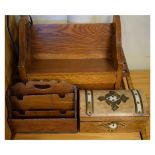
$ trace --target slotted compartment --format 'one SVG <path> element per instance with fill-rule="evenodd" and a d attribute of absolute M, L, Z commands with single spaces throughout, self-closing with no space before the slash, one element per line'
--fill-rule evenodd
<path fill-rule="evenodd" d="M 21 83 L 17 83 L 11 88 L 10 105 L 12 112 L 11 116 L 8 121 L 10 125 L 14 132 L 77 132 L 77 92 L 76 87 L 64 81 L 56 82 L 58 81 L 30 81 L 25 84 Z"/>

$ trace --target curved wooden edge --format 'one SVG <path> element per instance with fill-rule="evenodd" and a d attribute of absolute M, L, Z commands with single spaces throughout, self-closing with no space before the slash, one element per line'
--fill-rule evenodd
<path fill-rule="evenodd" d="M 30 47 L 31 41 L 29 36 L 31 35 L 30 24 L 28 18 L 28 16 L 21 16 L 19 23 L 19 60 L 18 65 L 19 75 L 22 81 L 27 81 L 26 73 L 26 69 L 30 63 Z"/>
<path fill-rule="evenodd" d="M 11 95 L 17 95 L 22 96 L 26 95 L 41 94 L 59 93 L 70 93 L 74 91 L 74 85 L 71 84 L 66 82 L 67 81 L 57 81 L 53 80 L 51 81 L 29 81 L 25 84 L 21 82 L 17 83 L 11 87 Z"/>
<path fill-rule="evenodd" d="M 123 61 L 123 59 L 121 55 L 122 44 L 121 31 L 121 25 L 120 16 L 116 15 L 114 16 L 113 17 L 114 33 L 115 34 L 114 37 L 114 50 L 113 48 L 114 56 L 114 63 L 116 68 L 118 68 L 119 65 L 122 65 Z"/>
<path fill-rule="evenodd" d="M 114 36 L 113 41 L 114 39 L 113 46 L 113 55 L 114 65 L 117 71 L 116 76 L 117 79 L 116 80 L 115 89 L 120 89 L 121 87 L 122 74 L 123 66 L 123 58 L 121 54 L 122 45 L 121 36 L 121 25 L 120 16 L 116 15 L 114 15 L 113 18 L 114 34 Z"/>

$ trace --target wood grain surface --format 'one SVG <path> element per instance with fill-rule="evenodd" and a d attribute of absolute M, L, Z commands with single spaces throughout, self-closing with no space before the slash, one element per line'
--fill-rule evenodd
<path fill-rule="evenodd" d="M 52 109 L 69 110 L 74 109 L 74 94 L 72 93 L 67 93 L 66 95 L 65 93 L 63 97 L 59 96 L 59 94 L 40 95 L 28 95 L 23 97 L 23 99 L 19 99 L 15 96 L 11 96 L 10 98 L 11 100 L 12 108 L 17 110 L 26 110 L 45 109 L 47 110 L 48 108 L 49 110 Z"/>
<path fill-rule="evenodd" d="M 141 140 L 141 138 L 139 132 L 132 132 L 130 133 L 85 133 L 69 134 L 32 134 L 34 133 L 28 134 L 23 134 L 25 133 L 20 134 L 16 134 L 16 135 L 15 139 L 18 140 L 44 140 L 42 139 L 47 140 Z"/>
<path fill-rule="evenodd" d="M 45 25 L 38 24 L 40 25 L 33 25 L 32 30 L 32 48 L 33 58 L 38 59 L 46 59 L 44 60 L 51 59 L 88 59 L 93 58 L 91 59 L 100 58 L 111 58 L 112 51 L 112 45 L 113 25 L 111 24 L 53 24 Z"/>
<path fill-rule="evenodd" d="M 85 88 L 80 86 L 88 85 L 87 86 L 92 88 L 92 89 L 94 88 L 90 86 L 98 87 L 100 89 L 106 87 L 109 89 L 111 89 L 114 87 L 110 87 L 114 85 L 116 80 L 116 76 L 114 72 L 94 72 L 81 72 L 77 73 L 52 73 L 44 74 L 32 73 L 28 75 L 28 79 L 31 80 L 38 80 L 42 79 L 47 80 L 55 79 L 60 80 L 65 80 L 71 83 L 72 84 L 76 84 L 80 89 Z"/>
<path fill-rule="evenodd" d="M 88 133 L 68 134 L 23 134 L 16 134 L 15 140 L 16 139 L 139 139 L 141 138 L 139 132 L 136 132 L 132 133 L 126 133 L 118 134 L 112 133 L 108 134 L 98 133 L 91 134 L 93 133 L 88 134 Z M 138 72 L 133 72 L 131 73 L 133 82 L 136 89 L 137 88 L 144 89 L 147 95 L 147 99 L 149 100 L 150 99 L 149 96 L 150 95 L 149 88 L 149 71 L 140 71 L 137 73 Z M 104 59 L 109 57 L 110 56 L 108 52 L 101 53 L 99 49 L 97 53 L 96 54 L 92 52 L 93 51 L 88 52 L 91 59 L 94 57 L 95 58 L 102 58 Z M 20 66 L 19 68 L 22 79 L 23 80 L 27 80 L 26 71 L 24 67 L 26 66 Z M 77 53 L 75 51 L 73 52 L 71 48 L 70 52 L 75 59 L 75 55 L 73 53 L 79 54 L 80 60 L 83 59 L 87 59 L 85 55 L 81 54 L 81 52 Z M 149 126 L 149 122 L 146 129 L 144 132 L 146 136 L 143 138 L 148 139 L 149 139 L 150 131 Z M 38 59 L 38 60 L 42 57 L 43 59 L 48 57 L 46 56 L 48 55 L 40 55 L 40 52 L 36 53 L 38 54 L 36 58 L 35 56 L 34 59 Z M 78 80 L 79 78 L 87 80 L 87 78 L 90 76 L 84 75 L 86 76 L 80 75 L 78 76 L 76 76 L 75 79 Z M 109 78 L 105 78 L 105 80 L 103 75 L 103 79 L 107 82 L 106 84 L 108 85 L 110 84 L 111 86 L 115 83 L 108 83 L 108 79 Z M 43 74 L 45 75 L 40 77 L 47 80 L 47 74 Z M 53 51 L 53 55 L 51 55 L 52 59 L 54 56 L 56 60 L 57 58 L 57 57 Z M 11 72 L 8 72 L 7 76 L 7 80 L 9 78 L 11 78 L 10 73 Z M 87 85 L 86 81 L 85 81 L 81 84 L 79 81 L 79 85 Z M 63 56 L 62 52 L 60 52 L 60 58 L 64 57 Z M 95 74 L 98 72 L 96 72 L 91 78 L 95 78 Z M 6 133 L 8 133 L 8 128 L 6 128 Z M 71 75 L 67 74 L 68 77 L 66 79 L 70 76 L 74 77 Z M 96 82 L 98 86 L 100 83 L 100 82 Z M 108 45 L 106 49 L 105 47 L 105 52 L 108 48 Z M 32 78 L 35 78 L 35 76 L 32 76 Z M 29 59 L 29 55 L 25 57 L 28 57 Z M 70 59 L 69 57 L 65 59 Z M 27 46 L 27 43 L 24 45 Z M 52 77 L 52 75 L 48 76 L 51 77 Z M 36 76 L 37 77 L 38 77 L 37 73 Z M 25 39 L 25 38 L 26 37 L 22 38 Z M 92 75 L 91 72 L 90 75 Z M 60 78 L 60 76 L 57 77 Z M 62 77 L 63 79 L 65 78 L 63 77 Z M 92 89 L 94 87 L 93 85 Z M 26 32 L 21 32 L 24 33 Z M 96 44 L 95 45 L 97 48 Z M 103 88 L 103 83 L 102 86 Z"/>
<path fill-rule="evenodd" d="M 73 132 L 77 132 L 77 119 L 75 118 L 57 118 L 55 119 L 46 118 L 42 119 L 10 119 L 8 120 L 12 127 L 12 129 L 15 133 L 18 132 L 23 132 L 21 133 L 30 132 L 40 132 L 44 133 L 45 132 L 49 133 L 50 132 L 59 133 L 68 132 L 66 133 Z"/>
<path fill-rule="evenodd" d="M 21 111 L 23 112 L 15 110 L 11 113 L 13 113 L 12 116 L 13 114 L 13 118 L 73 118 L 75 115 L 75 111 L 73 110 L 41 110 Z"/>
<path fill-rule="evenodd" d="M 112 23 L 88 24 L 44 24 L 34 25 L 30 26 L 26 16 L 22 16 L 19 26 L 20 26 L 19 36 L 20 42 L 19 72 L 22 80 L 24 81 L 31 80 L 39 80 L 44 79 L 48 80 L 55 79 L 62 80 L 66 80 L 74 84 L 77 84 L 81 89 L 81 85 L 88 85 L 97 84 L 101 84 L 101 88 L 106 87 L 108 83 L 109 85 L 114 84 L 117 90 L 121 87 L 122 72 L 121 55 L 120 57 L 121 49 L 121 36 L 120 17 L 115 15 Z M 112 87 L 108 87 L 108 89 L 112 89 Z M 25 64 L 25 61 L 29 63 Z M 26 49 L 28 51 L 26 54 Z"/>
<path fill-rule="evenodd" d="M 33 95 L 44 94 L 54 94 L 59 93 L 57 94 L 61 93 L 59 94 L 71 93 L 76 89 L 74 85 L 71 84 L 66 82 L 67 81 L 58 81 L 54 80 L 50 81 L 38 80 L 40 81 L 29 81 L 25 83 L 21 82 L 16 83 L 16 84 L 11 87 L 11 95 L 16 96 L 32 95 L 35 94 Z"/>
<path fill-rule="evenodd" d="M 121 32 L 121 21 L 120 16 L 116 15 L 114 16 L 113 17 L 114 33 L 115 35 L 113 37 L 113 60 L 116 71 L 117 69 L 116 80 L 115 89 L 120 89 L 121 85 L 122 75 L 123 77 L 122 73 L 123 67 L 123 58 L 121 52 L 122 47 Z"/>
<path fill-rule="evenodd" d="M 26 81 L 26 78 L 27 66 L 31 65 L 31 52 L 30 54 L 31 50 L 31 35 L 30 24 L 28 20 L 28 16 L 21 16 L 19 23 L 19 54 L 20 52 L 19 56 L 19 60 L 18 65 L 19 74 L 20 78 L 24 81 Z"/>
<path fill-rule="evenodd" d="M 109 121 L 101 122 L 81 122 L 80 125 L 80 132 L 85 132 L 96 133 L 101 132 L 99 133 L 110 132 L 115 132 L 113 133 L 122 132 L 137 132 L 135 131 L 140 132 L 144 127 L 145 129 L 145 121 L 147 120 L 143 121 L 145 120 L 138 121 L 135 119 L 134 121 L 134 118 L 130 118 L 130 121 L 122 121 L 124 120 L 120 121 L 119 118 L 116 122 L 115 120 L 116 118 L 114 119 L 110 118 Z M 110 128 L 110 123 L 112 127 L 113 124 L 117 124 L 117 127 L 115 128 Z"/>
<path fill-rule="evenodd" d="M 69 60 L 63 59 L 61 60 L 37 60 L 32 62 L 32 66 L 30 66 L 28 70 L 30 74 L 36 73 L 41 74 L 45 73 L 43 74 L 50 73 L 48 74 L 57 73 L 85 73 L 83 72 L 88 73 L 95 72 L 106 73 L 106 74 L 115 72 L 112 60 L 102 59 L 87 59 L 77 60 L 73 59 Z"/>
<path fill-rule="evenodd" d="M 29 74 L 27 76 L 29 80 L 38 80 L 42 79 L 49 80 L 54 80 L 56 79 L 61 80 L 65 80 L 73 84 L 77 84 L 81 89 L 81 85 L 90 85 L 101 84 L 101 86 L 105 84 L 109 84 L 109 89 L 113 89 L 110 86 L 110 84 L 114 84 L 116 81 L 116 73 L 113 66 L 112 61 L 104 59 L 97 59 L 75 60 L 71 59 L 73 60 L 51 60 L 53 61 L 47 60 L 39 60 L 32 62 L 32 66 L 28 69 Z"/>
<path fill-rule="evenodd" d="M 13 79 L 12 76 L 13 78 L 13 70 L 14 66 L 13 64 L 15 63 L 13 59 L 13 48 L 11 43 L 9 34 L 7 30 L 6 21 L 6 15 L 5 18 L 5 92 L 11 84 Z M 18 39 L 18 25 L 17 27 L 15 16 L 13 16 L 13 15 L 9 17 L 10 21 L 10 29 L 13 35 L 13 37 L 15 40 L 16 42 Z M 8 112 L 7 108 L 5 106 L 5 120 L 6 124 L 5 122 L 6 127 L 5 130 L 5 139 L 10 139 L 11 135 L 11 132 L 9 126 L 7 122 Z"/>

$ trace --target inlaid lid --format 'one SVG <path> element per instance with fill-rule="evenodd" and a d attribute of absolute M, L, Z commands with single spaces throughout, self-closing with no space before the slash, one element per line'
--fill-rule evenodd
<path fill-rule="evenodd" d="M 80 121 L 104 121 L 106 117 L 118 117 L 122 118 L 126 116 L 137 116 L 135 117 L 142 116 L 148 116 L 149 114 L 148 106 L 144 95 L 141 91 L 137 90 L 80 90 Z"/>

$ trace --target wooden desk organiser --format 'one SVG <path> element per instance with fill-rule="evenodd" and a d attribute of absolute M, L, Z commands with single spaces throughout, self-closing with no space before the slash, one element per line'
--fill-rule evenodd
<path fill-rule="evenodd" d="M 78 121 L 80 126 L 80 132 L 109 132 L 109 129 L 103 127 L 107 126 L 120 125 L 119 122 L 122 121 L 126 124 L 125 128 L 119 128 L 117 132 L 126 132 L 137 131 L 141 132 L 145 127 L 145 123 L 149 117 L 149 113 L 147 110 L 147 104 L 144 100 L 145 106 L 145 111 L 144 115 L 135 115 L 135 113 L 128 113 L 131 109 L 126 107 L 126 113 L 117 114 L 117 120 L 113 114 L 115 113 L 104 113 L 104 110 L 100 113 L 96 113 L 95 117 L 91 117 L 86 115 L 84 95 L 80 96 L 84 89 L 102 92 L 106 90 L 113 90 L 122 89 L 124 93 L 134 89 L 130 76 L 130 73 L 125 58 L 121 43 L 121 31 L 120 16 L 113 16 L 113 23 L 93 24 L 72 24 L 30 25 L 29 21 L 27 16 L 22 16 L 19 23 L 19 56 L 18 69 L 20 78 L 23 83 L 18 83 L 12 87 L 8 103 L 9 115 L 8 121 L 13 133 L 20 132 L 25 132 L 29 133 L 36 132 L 54 132 L 59 133 L 74 132 L 78 131 Z M 77 86 L 80 92 L 78 97 L 77 92 L 73 85 Z M 78 100 L 81 108 L 77 109 Z M 80 111 L 80 115 L 78 117 L 78 110 Z M 53 80 L 61 81 L 60 83 Z"/>
<path fill-rule="evenodd" d="M 65 80 L 73 84 L 76 84 L 79 88 L 88 89 L 88 88 L 95 89 L 119 89 L 121 84 L 122 73 L 123 67 L 121 53 L 121 33 L 120 16 L 113 16 L 113 23 L 93 24 L 53 24 L 49 25 L 43 24 L 38 24 L 30 25 L 27 16 L 22 16 L 19 23 L 19 62 L 18 67 L 20 76 L 23 81 L 34 80 Z"/>
<path fill-rule="evenodd" d="M 11 114 L 8 121 L 14 133 L 15 132 L 55 132 L 55 133 L 59 132 L 63 133 L 64 132 L 77 132 L 77 96 L 76 89 L 74 86 L 63 81 L 58 83 L 59 82 L 53 81 L 46 82 L 40 81 L 30 81 L 32 82 L 27 82 L 26 85 L 22 83 L 18 83 L 13 86 L 11 90 L 10 100 Z"/>

